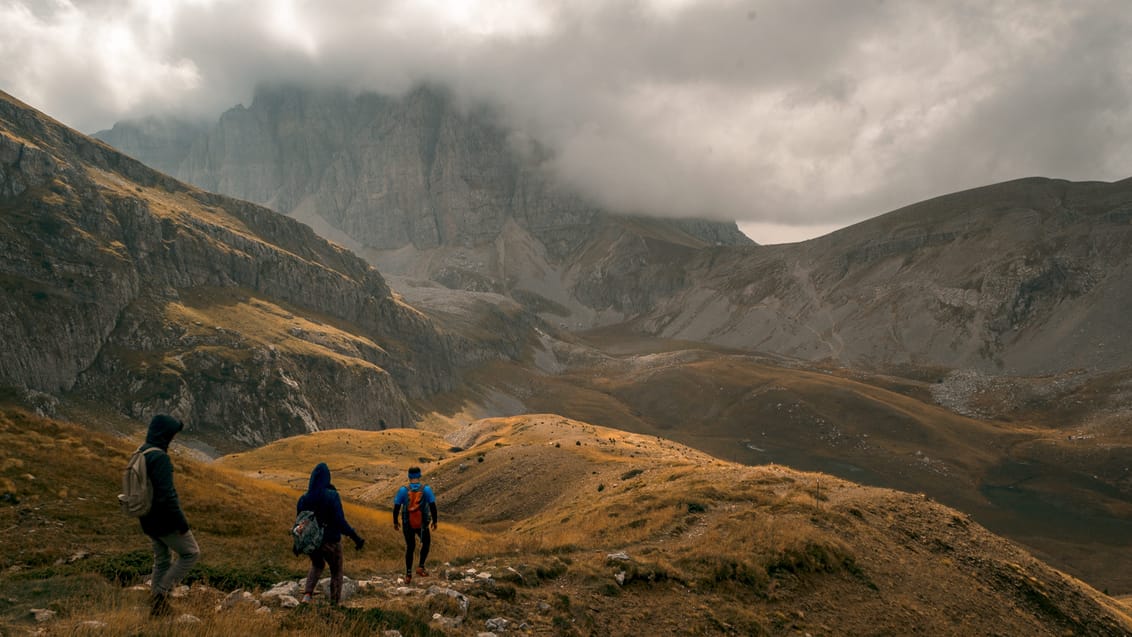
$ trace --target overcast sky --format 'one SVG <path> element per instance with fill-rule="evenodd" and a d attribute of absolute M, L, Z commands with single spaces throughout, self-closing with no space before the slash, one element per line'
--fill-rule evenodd
<path fill-rule="evenodd" d="M 422 80 L 444 83 L 468 97 L 500 104 L 515 128 L 556 149 L 554 168 L 561 177 L 613 209 L 734 220 L 761 244 L 804 239 L 935 195 L 1025 176 L 1109 181 L 1132 176 L 1132 4 L 1125 0 L 662 0 L 0 0 L 0 88 L 82 132 L 95 132 L 127 117 L 167 113 L 214 118 L 236 103 L 248 104 L 257 81 L 314 81 L 390 93 L 403 91 Z"/>

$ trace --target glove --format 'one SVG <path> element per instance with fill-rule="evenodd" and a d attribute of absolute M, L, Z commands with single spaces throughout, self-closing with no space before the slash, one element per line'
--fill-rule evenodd
<path fill-rule="evenodd" d="M 433 520 L 430 525 L 432 530 L 434 531 L 437 530 L 437 521 L 435 520 Z"/>
<path fill-rule="evenodd" d="M 365 544 L 364 538 L 359 537 L 354 539 L 355 550 L 361 551 Z"/>

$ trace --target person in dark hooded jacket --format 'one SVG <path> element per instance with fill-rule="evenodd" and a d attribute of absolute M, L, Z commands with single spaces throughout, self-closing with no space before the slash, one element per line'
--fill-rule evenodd
<path fill-rule="evenodd" d="M 365 542 L 350 525 L 345 518 L 339 494 L 331 482 L 330 470 L 325 463 L 319 463 L 311 473 L 307 492 L 300 497 L 297 503 L 296 513 L 303 511 L 313 511 L 318 522 L 324 529 L 323 542 L 320 547 L 310 554 L 311 565 L 307 578 L 302 599 L 304 603 L 310 602 L 325 566 L 329 565 L 331 577 L 330 584 L 330 600 L 333 605 L 339 604 L 341 598 L 343 559 L 341 540 L 343 535 L 351 538 L 354 542 L 356 550 L 361 550 Z"/>
<path fill-rule="evenodd" d="M 154 493 L 150 512 L 140 518 L 141 529 L 151 539 L 154 556 L 152 579 L 151 616 L 168 615 L 171 611 L 168 600 L 169 593 L 184 577 L 199 559 L 200 551 L 180 504 L 173 480 L 174 469 L 167 450 L 175 435 L 183 430 L 183 422 L 167 415 L 156 415 L 150 422 L 145 442 L 139 450 L 157 448 L 161 452 L 145 453 L 146 471 Z M 176 562 L 172 558 L 174 553 L 177 557 Z"/>

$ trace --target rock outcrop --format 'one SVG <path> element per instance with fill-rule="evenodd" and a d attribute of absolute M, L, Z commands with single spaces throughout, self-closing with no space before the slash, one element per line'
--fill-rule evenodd
<path fill-rule="evenodd" d="M 172 411 L 220 441 L 258 444 L 281 436 L 328 427 L 375 428 L 411 424 L 410 399 L 450 388 L 454 381 L 450 343 L 424 315 L 399 300 L 376 270 L 348 251 L 322 240 L 305 226 L 265 208 L 191 188 L 47 118 L 6 95 L 0 94 L 0 303 L 0 384 L 54 393 L 74 392 L 96 396 L 127 415 L 143 417 L 156 411 Z"/>

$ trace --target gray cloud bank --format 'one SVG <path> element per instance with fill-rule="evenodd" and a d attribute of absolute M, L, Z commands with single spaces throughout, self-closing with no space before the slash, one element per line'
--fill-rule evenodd
<path fill-rule="evenodd" d="M 545 0 L 522 3 L 499 0 L 170 0 L 159 3 L 123 0 L 1 2 L 0 88 L 81 130 L 91 132 L 128 117 L 161 114 L 214 118 L 224 109 L 248 101 L 257 83 L 300 82 L 397 94 L 422 81 L 441 82 L 469 101 L 487 100 L 500 106 L 515 129 L 555 149 L 554 169 L 561 178 L 616 210 L 737 220 L 748 227 L 817 233 L 946 192 L 1026 176 L 1111 180 L 1129 176 L 1132 85 L 1132 12 L 1124 0 L 1041 1 L 729 0 Z"/>

